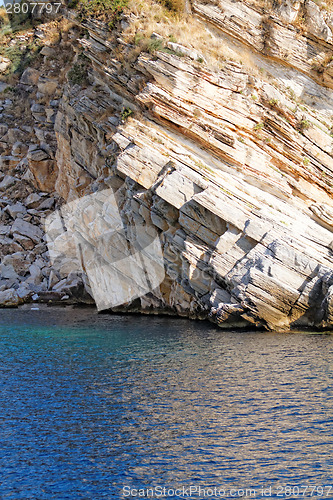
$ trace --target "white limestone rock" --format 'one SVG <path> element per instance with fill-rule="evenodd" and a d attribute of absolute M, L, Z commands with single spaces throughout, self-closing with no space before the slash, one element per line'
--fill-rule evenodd
<path fill-rule="evenodd" d="M 0 291 L 0 307 L 16 307 L 20 304 L 21 300 L 16 291 L 17 290 L 11 289 L 9 289 L 4 291 Z"/>
<path fill-rule="evenodd" d="M 316 3 L 311 0 L 306 0 L 305 4 L 306 16 L 306 26 L 309 32 L 318 37 L 330 43 L 332 42 L 332 32 L 325 22 L 322 14 L 319 7 Z"/>
<path fill-rule="evenodd" d="M 197 61 L 208 64 L 207 63 L 207 62 L 203 56 L 197 51 L 193 49 L 191 49 L 180 44 L 172 42 L 167 42 L 166 46 L 176 53 L 183 54 L 181 55 L 186 56 L 195 61 Z"/>
<path fill-rule="evenodd" d="M 298 15 L 300 8 L 301 4 L 300 1 L 296 0 L 281 0 L 278 4 L 276 11 L 280 19 L 285 23 L 293 23 L 296 19 Z"/>

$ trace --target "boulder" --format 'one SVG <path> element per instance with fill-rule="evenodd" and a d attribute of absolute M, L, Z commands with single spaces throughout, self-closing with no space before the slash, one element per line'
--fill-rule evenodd
<path fill-rule="evenodd" d="M 29 168 L 28 167 L 25 173 L 22 177 L 22 181 L 23 180 L 33 185 L 35 182 L 35 180 L 33 175 Z"/>
<path fill-rule="evenodd" d="M 26 138 L 26 133 L 20 129 L 16 127 L 14 128 L 9 128 L 6 135 L 6 140 L 9 144 L 13 145 L 17 142 L 19 141 L 24 142 Z"/>
<path fill-rule="evenodd" d="M 19 82 L 25 85 L 36 85 L 38 81 L 40 76 L 40 72 L 32 68 L 27 68 L 23 73 Z"/>
<path fill-rule="evenodd" d="M 3 258 L 2 263 L 5 266 L 11 266 L 18 275 L 23 276 L 26 274 L 29 268 L 29 258 L 28 260 L 26 254 L 21 251 L 22 252 L 17 252 L 10 254 L 12 255 L 7 255 Z"/>
<path fill-rule="evenodd" d="M 19 281 L 19 277 L 14 268 L 12 264 L 4 265 L 6 264 L 1 263 L 0 266 L 0 276 L 2 279 L 13 280 L 13 282 Z"/>
<path fill-rule="evenodd" d="M 52 289 L 59 281 L 59 279 L 54 271 L 55 270 L 51 270 L 50 274 L 49 275 L 48 285 L 48 289 Z"/>
<path fill-rule="evenodd" d="M 8 83 L 4 82 L 0 82 L 0 92 L 3 92 L 10 88 L 10 85 Z"/>
<path fill-rule="evenodd" d="M 207 62 L 202 55 L 195 50 L 173 42 L 167 42 L 167 47 L 173 51 L 182 55 L 190 58 L 193 60 L 198 61 Z"/>
<path fill-rule="evenodd" d="M 36 208 L 41 199 L 41 197 L 39 194 L 35 193 L 31 193 L 25 200 L 24 203 L 27 208 Z"/>
<path fill-rule="evenodd" d="M 22 283 L 16 291 L 17 295 L 18 295 L 19 299 L 22 299 L 22 301 L 26 301 L 29 297 L 30 298 L 33 293 L 29 287 L 26 283 Z"/>
<path fill-rule="evenodd" d="M 41 242 L 34 247 L 33 252 L 35 256 L 40 255 L 47 251 L 47 247 L 45 243 L 43 242 Z"/>
<path fill-rule="evenodd" d="M 35 245 L 33 241 L 29 238 L 25 236 L 15 233 L 13 236 L 14 240 L 20 244 L 24 250 L 30 250 L 34 249 Z"/>
<path fill-rule="evenodd" d="M 18 183 L 18 179 L 12 176 L 8 175 L 6 175 L 3 179 L 0 184 L 0 190 L 3 191 L 13 186 L 17 181 Z"/>
<path fill-rule="evenodd" d="M 59 84 L 57 79 L 53 79 L 42 77 L 41 76 L 38 82 L 38 91 L 42 94 L 50 96 L 55 93 L 56 90 Z"/>
<path fill-rule="evenodd" d="M 51 108 L 46 108 L 45 113 L 46 111 L 46 119 L 47 123 L 55 123 L 56 116 L 57 112 L 55 109 Z"/>
<path fill-rule="evenodd" d="M 40 243 L 43 236 L 43 234 L 42 230 L 38 227 L 28 222 L 21 219 L 16 219 L 13 224 L 11 229 L 11 233 L 13 234 L 17 233 L 19 234 L 27 237 L 37 244 L 38 243 Z"/>
<path fill-rule="evenodd" d="M 31 108 L 31 112 L 34 118 L 37 122 L 41 122 L 41 123 L 45 122 L 46 119 L 45 114 L 45 108 L 43 105 L 34 103 Z"/>
<path fill-rule="evenodd" d="M 34 103 L 31 107 L 31 111 L 33 115 L 37 115 L 44 114 L 45 112 L 45 106 L 41 105 L 43 104 Z"/>
<path fill-rule="evenodd" d="M 15 156 L 1 156 L 0 159 L 0 168 L 1 170 L 7 172 L 5 171 L 11 170 L 16 167 L 19 161 L 19 158 Z"/>
<path fill-rule="evenodd" d="M 4 123 L 0 123 L 0 137 L 2 137 L 7 133 L 8 129 L 8 125 Z"/>
<path fill-rule="evenodd" d="M 49 159 L 49 156 L 45 151 L 34 146 L 33 146 L 29 148 L 28 155 L 27 154 L 28 159 L 33 161 L 38 162 L 48 159 Z"/>
<path fill-rule="evenodd" d="M 56 54 L 56 50 L 53 48 L 48 46 L 44 46 L 40 52 L 40 54 L 45 56 L 48 57 L 52 57 Z"/>
<path fill-rule="evenodd" d="M 67 280 L 68 279 L 64 278 L 51 288 L 53 289 L 51 290 L 58 292 L 62 292 L 68 288 L 67 281 Z"/>
<path fill-rule="evenodd" d="M 277 9 L 277 13 L 281 20 L 286 23 L 293 23 L 296 19 L 297 18 L 300 7 L 300 2 L 297 0 L 282 0 L 282 2 L 278 5 Z"/>
<path fill-rule="evenodd" d="M 55 200 L 53 197 L 48 197 L 50 198 L 46 198 L 37 208 L 37 210 L 41 211 L 42 210 L 48 210 L 52 208 L 54 206 Z"/>
<path fill-rule="evenodd" d="M 16 307 L 21 303 L 22 299 L 20 298 L 15 290 L 13 288 L 3 291 L 0 292 L 0 306 L 5 307 Z"/>
<path fill-rule="evenodd" d="M 7 235 L 10 231 L 10 226 L 8 225 L 0 224 L 0 235 Z"/>
<path fill-rule="evenodd" d="M 26 154 L 28 150 L 28 146 L 25 144 L 19 141 L 17 141 L 13 146 L 11 152 L 13 156 L 17 156 L 22 157 Z"/>
<path fill-rule="evenodd" d="M 43 277 L 42 276 L 41 269 L 34 263 L 29 266 L 30 277 L 28 277 L 27 281 L 26 279 L 27 283 L 32 283 L 36 285 L 39 285 L 41 282 Z"/>
<path fill-rule="evenodd" d="M 11 60 L 5 57 L 1 56 L 0 57 L 0 73 L 4 73 L 10 65 L 11 64 Z"/>
<path fill-rule="evenodd" d="M 317 37 L 326 41 L 327 42 L 332 42 L 332 31 L 325 22 L 319 6 L 311 0 L 307 0 L 305 3 L 306 17 L 306 24 L 308 31 Z"/>
<path fill-rule="evenodd" d="M 8 205 L 5 210 L 10 216 L 14 219 L 18 217 L 22 218 L 27 212 L 27 210 L 23 204 L 18 202 L 12 205 Z"/>
<path fill-rule="evenodd" d="M 53 192 L 55 188 L 55 184 L 57 179 L 58 173 L 58 169 L 56 161 L 51 159 L 41 161 L 37 161 L 29 160 L 29 169 L 32 174 L 34 178 L 34 184 L 40 189 L 47 192 Z"/>
<path fill-rule="evenodd" d="M 11 254 L 15 252 L 18 252 L 22 250 L 22 247 L 15 241 L 11 238 L 4 236 L 0 236 L 0 253 L 3 255 Z"/>

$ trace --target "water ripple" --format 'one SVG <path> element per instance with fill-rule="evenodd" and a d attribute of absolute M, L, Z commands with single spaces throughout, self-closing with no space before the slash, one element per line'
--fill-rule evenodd
<path fill-rule="evenodd" d="M 256 498 L 263 498 L 259 488 L 281 485 L 328 485 L 332 479 L 332 382 L 333 336 L 306 333 L 278 334 L 262 332 L 223 332 L 207 324 L 164 318 L 96 315 L 93 310 L 48 310 L 42 311 L 1 311 L 0 326 L 1 419 L 0 454 L 2 464 L 0 490 L 1 499 L 83 499 L 90 500 L 124 498 L 122 487 L 127 485 L 137 489 L 163 485 L 174 488 L 196 485 L 203 487 L 256 488 Z"/>

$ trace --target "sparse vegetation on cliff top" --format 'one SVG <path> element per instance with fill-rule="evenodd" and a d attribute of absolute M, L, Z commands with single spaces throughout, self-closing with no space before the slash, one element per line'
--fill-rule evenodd
<path fill-rule="evenodd" d="M 70 3 L 69 7 L 74 8 L 78 11 L 79 18 L 83 19 L 87 17 L 93 17 L 101 20 L 107 23 L 110 29 L 114 29 L 119 21 L 124 10 L 127 6 L 128 0 L 74 0 Z"/>

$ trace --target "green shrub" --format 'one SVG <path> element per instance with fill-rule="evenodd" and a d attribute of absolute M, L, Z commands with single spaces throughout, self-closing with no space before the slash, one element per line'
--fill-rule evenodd
<path fill-rule="evenodd" d="M 105 11 L 109 11 L 114 12 L 124 9 L 128 4 L 128 0 L 79 0 L 77 4 L 78 8 L 84 11 L 89 14 L 93 14 Z"/>
<path fill-rule="evenodd" d="M 110 29 L 113 29 L 119 21 L 124 10 L 128 4 L 128 0 L 80 0 L 77 4 L 77 8 L 79 12 L 79 16 L 82 20 L 84 17 L 97 16 L 103 16 L 103 20 L 108 21 L 108 25 Z"/>
<path fill-rule="evenodd" d="M 175 55 L 179 57 L 184 57 L 183 53 L 172 49 L 166 46 L 166 41 L 162 38 L 149 38 L 141 32 L 137 32 L 134 37 L 134 44 L 140 47 L 141 51 L 146 51 L 153 54 L 157 51 L 159 51 L 170 54 Z M 170 35 L 169 38 L 170 40 Z"/>
<path fill-rule="evenodd" d="M 297 99 L 297 97 L 295 91 L 289 87 L 287 87 L 288 93 L 289 91 L 290 98 L 294 101 L 298 100 Z"/>
<path fill-rule="evenodd" d="M 15 87 L 9 86 L 7 87 L 3 90 L 4 95 L 5 94 L 9 93 L 14 92 Z"/>
<path fill-rule="evenodd" d="M 23 72 L 38 56 L 41 48 L 38 42 L 34 41 L 26 46 L 25 45 L 21 46 L 18 44 L 11 46 L 6 46 L 0 47 L 0 55 L 1 55 L 7 58 L 11 61 L 11 65 L 9 67 L 6 72 L 8 74 L 15 73 L 19 75 L 23 73 Z"/>
<path fill-rule="evenodd" d="M 254 127 L 254 130 L 257 131 L 262 130 L 264 128 L 264 124 L 263 122 L 259 122 L 261 123 L 257 123 Z"/>
<path fill-rule="evenodd" d="M 302 132 L 310 128 L 311 124 L 307 119 L 303 118 L 298 122 L 298 126 L 297 127 L 300 132 Z"/>
<path fill-rule="evenodd" d="M 69 71 L 67 75 L 69 83 L 72 85 L 79 84 L 77 85 L 82 85 L 86 83 L 87 82 L 88 72 L 88 61 L 89 61 L 87 57 L 83 55 L 80 55 L 78 59 L 78 60 Z"/>
<path fill-rule="evenodd" d="M 79 0 L 69 0 L 68 4 L 68 8 L 73 9 L 77 8 L 79 4 Z"/>
<path fill-rule="evenodd" d="M 145 40 L 146 38 L 145 34 L 141 32 L 137 32 L 134 37 L 134 44 L 137 46 L 141 44 L 141 42 Z"/>
<path fill-rule="evenodd" d="M 149 39 L 146 46 L 146 50 L 150 53 L 153 53 L 157 51 L 161 51 L 167 53 L 178 56 L 178 57 L 182 57 L 185 55 L 184 54 L 178 51 L 176 51 L 170 48 L 165 46 L 165 43 L 163 39 Z"/>
<path fill-rule="evenodd" d="M 121 116 L 121 118 L 123 122 L 127 120 L 133 113 L 133 112 L 129 107 L 125 107 L 122 111 Z"/>
<path fill-rule="evenodd" d="M 164 47 L 164 42 L 163 40 L 154 38 L 155 39 L 149 39 L 147 47 L 148 52 L 150 53 L 154 53 L 155 51 L 162 50 Z"/>

